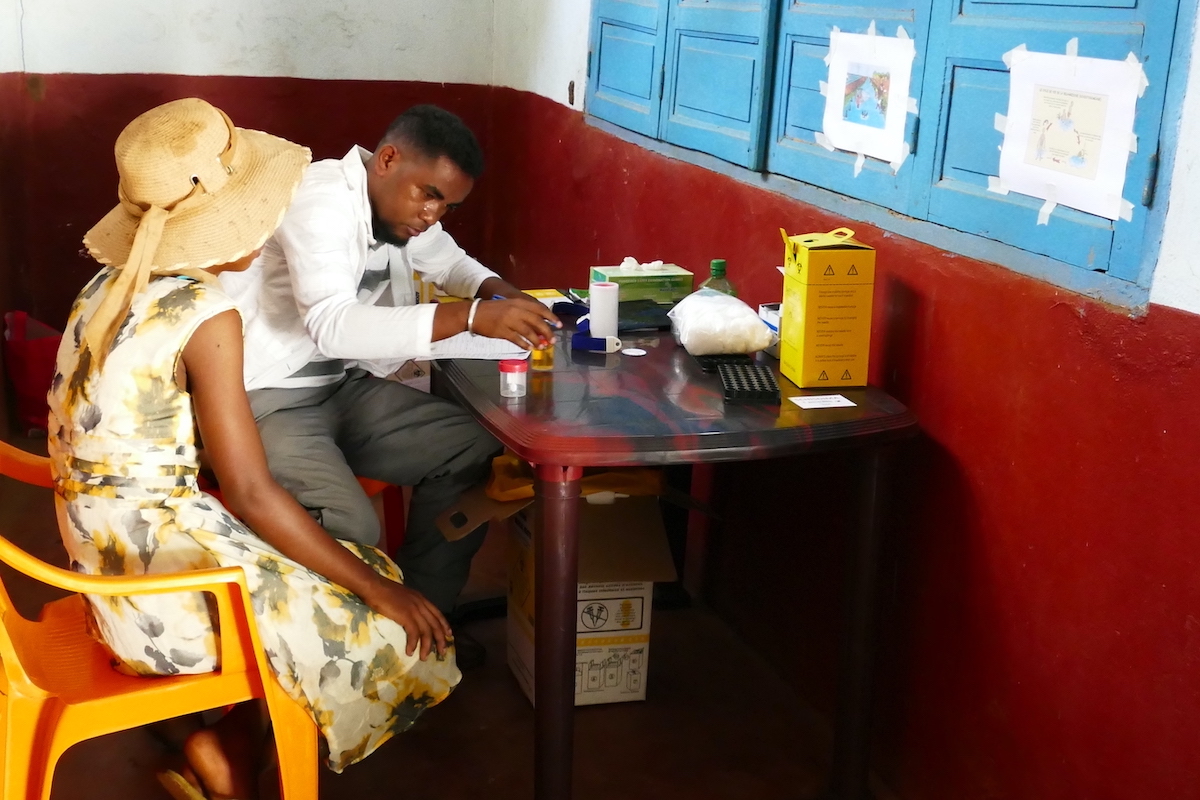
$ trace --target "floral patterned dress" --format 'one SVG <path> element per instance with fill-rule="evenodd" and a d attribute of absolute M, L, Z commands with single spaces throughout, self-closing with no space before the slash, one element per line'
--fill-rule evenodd
<path fill-rule="evenodd" d="M 462 677 L 451 653 L 422 661 L 406 654 L 406 634 L 400 625 L 368 608 L 357 596 L 286 557 L 247 528 L 212 497 L 198 490 L 192 400 L 176 379 L 176 364 L 191 335 L 204 321 L 235 306 L 218 286 L 183 277 L 158 277 L 135 299 L 101 370 L 80 347 L 83 328 L 117 272 L 105 268 L 84 289 L 72 308 L 50 393 L 50 449 L 55 477 L 60 530 L 74 570 L 91 574 L 143 574 L 240 565 L 245 571 L 263 646 L 284 689 L 310 712 L 328 742 L 328 765 L 336 772 L 366 756 L 393 735 L 408 728 L 422 711 L 446 698 Z M 183 593 L 133 598 L 88 597 L 96 629 L 124 669 L 138 674 L 169 675 L 207 672 L 217 668 L 217 640 L 203 593 Z M 375 548 L 342 542 L 381 574 L 400 581 L 399 567 Z"/>

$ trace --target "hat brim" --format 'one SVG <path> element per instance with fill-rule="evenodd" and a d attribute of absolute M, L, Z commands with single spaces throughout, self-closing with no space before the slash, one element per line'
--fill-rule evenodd
<path fill-rule="evenodd" d="M 172 214 L 166 224 L 151 267 L 156 270 L 200 269 L 236 261 L 260 248 L 279 225 L 311 158 L 309 149 L 258 130 L 238 129 L 239 137 L 237 155 L 229 181 L 207 202 Z M 105 265 L 123 266 L 128 260 L 140 219 L 118 204 L 85 235 L 83 243 L 93 258 Z"/>

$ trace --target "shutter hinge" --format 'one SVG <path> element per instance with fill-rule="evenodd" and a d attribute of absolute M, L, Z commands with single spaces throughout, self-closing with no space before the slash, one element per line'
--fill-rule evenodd
<path fill-rule="evenodd" d="M 665 66 L 660 69 L 660 80 L 659 91 L 658 95 L 661 102 L 664 93 L 665 79 Z"/>
<path fill-rule="evenodd" d="M 1149 156 L 1149 172 L 1143 190 L 1141 204 L 1145 207 L 1150 208 L 1156 190 L 1157 180 L 1159 169 L 1159 153 L 1157 151 Z"/>
<path fill-rule="evenodd" d="M 586 77 L 590 79 L 592 71 L 592 60 L 593 52 L 590 48 L 588 52 L 587 62 Z"/>

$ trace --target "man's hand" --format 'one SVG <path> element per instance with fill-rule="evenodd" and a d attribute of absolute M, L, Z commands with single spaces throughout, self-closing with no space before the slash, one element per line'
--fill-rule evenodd
<path fill-rule="evenodd" d="M 505 339 L 527 349 L 542 349 L 552 341 L 553 329 L 561 328 L 561 323 L 555 315 L 536 299 L 523 295 L 510 299 L 481 301 L 478 306 L 472 327 L 474 333 L 495 338 Z"/>
<path fill-rule="evenodd" d="M 425 660 L 435 647 L 438 654 L 444 655 L 448 639 L 452 639 L 453 635 L 450 626 L 439 610 L 421 594 L 415 590 L 380 576 L 380 583 L 370 598 L 363 598 L 373 610 L 395 621 L 403 627 L 407 635 L 406 654 L 411 656 L 419 645 L 419 659 Z"/>

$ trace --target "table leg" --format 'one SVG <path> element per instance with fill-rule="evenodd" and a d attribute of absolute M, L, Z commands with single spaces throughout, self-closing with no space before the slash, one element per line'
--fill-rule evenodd
<path fill-rule="evenodd" d="M 710 527 L 710 515 L 701 511 L 693 509 L 688 512 L 687 529 L 682 581 L 685 589 L 694 600 L 702 599 L 707 569 L 707 561 Z M 706 507 L 711 504 L 715 477 L 715 465 L 702 463 L 692 466 L 690 494 L 692 498 Z"/>
<path fill-rule="evenodd" d="M 843 630 L 840 637 L 838 691 L 832 768 L 828 797 L 837 800 L 867 800 L 871 797 L 868 785 L 869 764 L 871 692 L 876 639 L 878 577 L 883 528 L 883 510 L 892 455 L 890 447 L 873 448 L 864 454 L 861 465 L 857 528 L 847 549 L 846 576 L 843 603 Z"/>
<path fill-rule="evenodd" d="M 534 536 L 535 572 L 535 800 L 570 800 L 572 793 L 574 686 L 578 562 L 578 523 L 581 468 L 539 465 L 536 470 L 536 493 L 540 517 Z"/>

